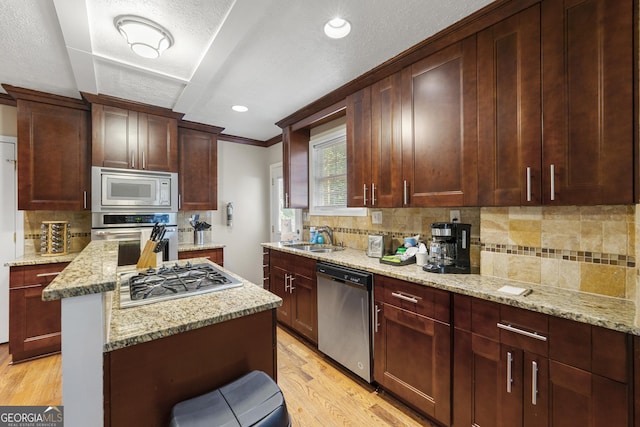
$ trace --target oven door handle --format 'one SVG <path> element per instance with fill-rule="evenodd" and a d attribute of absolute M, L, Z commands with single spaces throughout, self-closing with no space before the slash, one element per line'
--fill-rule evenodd
<path fill-rule="evenodd" d="M 95 235 L 99 236 L 118 235 L 131 235 L 135 234 L 140 235 L 141 233 L 140 231 L 132 230 L 130 231 L 95 231 Z"/>

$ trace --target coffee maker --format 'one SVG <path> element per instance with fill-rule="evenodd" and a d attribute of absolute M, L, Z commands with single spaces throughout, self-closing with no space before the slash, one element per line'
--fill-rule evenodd
<path fill-rule="evenodd" d="M 432 239 L 429 249 L 429 258 L 427 263 L 423 267 L 423 271 L 438 273 L 447 273 L 470 274 L 470 231 L 471 225 L 454 222 L 448 223 L 440 222 L 431 224 L 431 231 Z"/>

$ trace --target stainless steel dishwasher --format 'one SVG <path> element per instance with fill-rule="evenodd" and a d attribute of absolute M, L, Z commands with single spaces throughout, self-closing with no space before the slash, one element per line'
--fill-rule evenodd
<path fill-rule="evenodd" d="M 371 318 L 373 275 L 369 273 L 323 262 L 317 262 L 318 329 L 318 349 L 331 358 L 370 383 L 372 379 L 372 344 Z"/>

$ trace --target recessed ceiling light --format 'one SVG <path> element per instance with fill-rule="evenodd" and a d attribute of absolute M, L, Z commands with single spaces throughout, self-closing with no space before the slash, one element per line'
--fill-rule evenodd
<path fill-rule="evenodd" d="M 140 56 L 151 59 L 158 58 L 162 52 L 172 46 L 173 42 L 173 38 L 168 31 L 158 24 L 146 18 L 130 15 L 119 15 L 114 20 L 114 25 L 127 42 L 132 50 Z"/>
<path fill-rule="evenodd" d="M 337 17 L 327 22 L 324 27 L 324 31 L 327 36 L 331 38 L 337 39 L 342 38 L 349 34 L 351 30 L 351 24 L 347 20 Z"/>
<path fill-rule="evenodd" d="M 231 107 L 234 111 L 239 112 L 244 112 L 248 111 L 248 108 L 246 106 L 240 105 L 235 105 Z"/>

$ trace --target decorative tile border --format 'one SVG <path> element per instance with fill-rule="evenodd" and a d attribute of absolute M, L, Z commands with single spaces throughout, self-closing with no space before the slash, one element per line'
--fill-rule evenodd
<path fill-rule="evenodd" d="M 483 243 L 479 243 L 482 251 L 528 256 L 533 256 L 543 258 L 549 258 L 573 261 L 585 263 L 612 265 L 623 266 L 632 268 L 636 268 L 636 261 L 634 256 L 584 251 L 578 251 L 548 248 L 533 247 L 514 245 Z"/>
<path fill-rule="evenodd" d="M 350 228 L 334 227 L 333 230 L 334 233 L 339 233 L 357 235 L 382 235 L 387 237 L 396 238 L 401 240 L 405 237 L 417 235 L 425 235 L 420 231 L 390 231 L 378 230 L 356 229 Z M 480 245 L 480 241 L 479 237 L 475 236 L 471 236 L 470 241 L 471 245 Z M 309 231 L 310 225 L 304 225 L 303 228 L 305 231 Z"/>
<path fill-rule="evenodd" d="M 71 238 L 84 238 L 88 237 L 88 238 L 92 237 L 90 232 L 72 232 L 70 235 Z M 40 240 L 42 234 L 38 233 L 33 233 L 31 234 L 25 234 L 24 237 L 25 240 Z"/>

